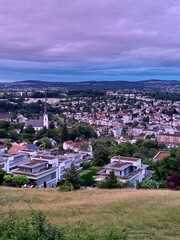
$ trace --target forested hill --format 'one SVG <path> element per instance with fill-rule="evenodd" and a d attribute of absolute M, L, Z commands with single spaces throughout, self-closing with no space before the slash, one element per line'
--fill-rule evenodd
<path fill-rule="evenodd" d="M 102 90 L 139 90 L 151 92 L 158 91 L 165 92 L 180 92 L 180 81 L 174 81 L 176 80 L 171 81 L 163 80 L 154 80 L 138 81 L 134 82 L 126 81 L 98 81 L 76 82 L 54 82 L 36 81 L 26 80 L 28 81 L 23 81 L 4 83 L 0 83 L 0 89 L 3 90 L 11 90 L 36 89 L 53 88 L 57 88 L 67 90 L 85 90 L 89 89 Z"/>

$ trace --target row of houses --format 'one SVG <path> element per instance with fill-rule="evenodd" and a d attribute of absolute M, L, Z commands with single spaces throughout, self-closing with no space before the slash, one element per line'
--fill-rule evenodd
<path fill-rule="evenodd" d="M 32 185 L 36 184 L 37 187 L 43 187 L 45 182 L 47 187 L 51 187 L 56 186 L 59 179 L 62 179 L 66 171 L 70 167 L 73 162 L 79 171 L 83 162 L 91 160 L 92 156 L 87 153 L 74 153 L 56 156 L 51 155 L 46 152 L 42 153 L 38 153 L 31 151 L 27 150 L 23 150 L 17 154 L 7 154 L 1 155 L 0 160 L 0 166 L 6 171 L 16 176 L 21 175 L 25 175 L 30 181 Z M 147 170 L 148 165 L 142 163 L 140 158 L 136 158 L 119 156 L 115 156 L 111 158 L 111 162 L 103 167 L 97 174 L 99 174 L 95 181 L 102 181 L 105 177 L 109 175 L 112 170 L 115 174 L 122 182 L 129 182 L 135 187 L 140 181 L 150 179 L 154 171 Z"/>
<path fill-rule="evenodd" d="M 38 187 L 43 187 L 45 182 L 47 187 L 51 187 L 56 186 L 59 179 L 62 179 L 66 169 L 70 168 L 71 164 L 74 163 L 77 169 L 81 169 L 81 164 L 86 161 L 90 161 L 92 159 L 92 155 L 87 152 L 76 153 L 72 153 L 61 155 L 56 156 L 52 155 L 48 152 L 39 152 L 28 150 L 22 150 L 15 154 L 0 154 L 0 165 L 2 169 L 11 174 L 15 176 L 20 175 L 24 175 L 30 180 L 31 184 L 35 185 Z"/>

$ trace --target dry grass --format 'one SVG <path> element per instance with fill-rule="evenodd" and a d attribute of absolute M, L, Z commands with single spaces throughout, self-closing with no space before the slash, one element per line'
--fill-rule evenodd
<path fill-rule="evenodd" d="M 129 231 L 129 239 L 138 240 L 144 240 L 148 239 L 159 240 L 180 240 L 180 192 L 176 192 L 164 190 L 101 190 L 81 191 L 64 193 L 60 192 L 56 189 L 26 189 L 0 188 L 0 212 L 8 212 L 10 208 L 14 209 L 20 216 L 25 217 L 30 209 L 30 207 L 37 210 L 42 210 L 48 217 L 51 222 L 65 227 L 69 231 L 76 229 L 82 222 L 85 229 L 89 227 L 93 229 L 93 231 L 98 231 L 108 226 L 115 225 L 121 226 L 127 228 Z"/>

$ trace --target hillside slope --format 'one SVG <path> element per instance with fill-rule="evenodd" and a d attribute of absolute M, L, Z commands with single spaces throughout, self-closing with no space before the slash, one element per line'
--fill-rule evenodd
<path fill-rule="evenodd" d="M 50 222 L 65 227 L 66 232 L 78 232 L 85 234 L 89 231 L 97 232 L 102 231 L 110 226 L 119 226 L 128 230 L 129 234 L 128 239 L 133 240 L 147 239 L 162 240 L 176 240 L 180 239 L 180 192 L 176 192 L 165 190 L 93 190 L 62 193 L 55 189 L 26 189 L 0 188 L 0 212 L 8 212 L 10 208 L 17 212 L 20 216 L 25 217 L 30 210 L 30 208 L 43 211 L 47 216 Z"/>

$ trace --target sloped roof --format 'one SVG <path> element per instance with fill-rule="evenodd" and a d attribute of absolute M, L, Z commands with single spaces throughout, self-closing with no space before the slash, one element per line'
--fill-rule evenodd
<path fill-rule="evenodd" d="M 161 160 L 166 157 L 170 156 L 170 152 L 168 151 L 159 151 L 155 156 L 153 159 L 153 160 L 157 161 Z"/>
<path fill-rule="evenodd" d="M 21 145 L 16 144 L 12 146 L 8 151 L 8 153 L 18 153 L 18 152 L 26 149 L 27 148 L 27 144 Z"/>
<path fill-rule="evenodd" d="M 32 125 L 34 127 L 43 127 L 43 122 L 42 118 L 38 119 L 30 119 L 26 122 L 25 127 L 30 126 L 28 125 Z"/>
<path fill-rule="evenodd" d="M 27 149 L 30 150 L 37 151 L 38 149 L 38 147 L 34 144 L 28 144 Z"/>

